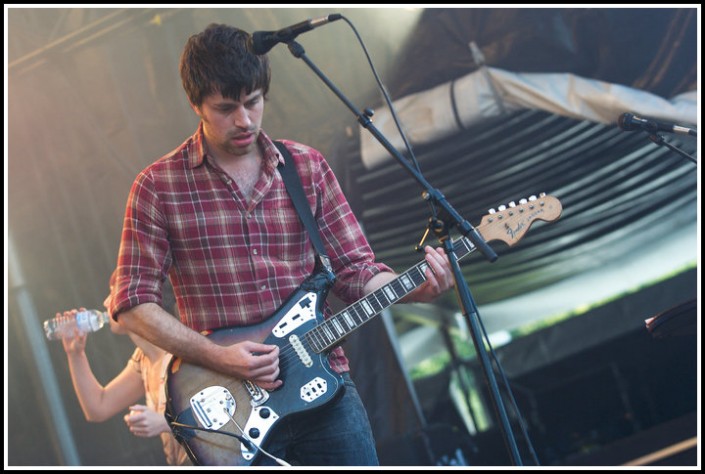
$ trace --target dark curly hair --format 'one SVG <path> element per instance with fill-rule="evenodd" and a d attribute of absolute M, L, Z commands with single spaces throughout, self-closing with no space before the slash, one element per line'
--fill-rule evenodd
<path fill-rule="evenodd" d="M 243 30 L 226 25 L 213 23 L 200 33 L 191 36 L 186 43 L 180 59 L 180 72 L 183 86 L 191 104 L 200 107 L 205 97 L 218 91 L 224 97 L 239 100 L 241 92 L 248 94 L 257 89 L 262 89 L 263 95 L 266 99 L 269 88 L 271 76 L 268 58 L 264 55 L 256 55 L 251 50 L 251 35 Z"/>

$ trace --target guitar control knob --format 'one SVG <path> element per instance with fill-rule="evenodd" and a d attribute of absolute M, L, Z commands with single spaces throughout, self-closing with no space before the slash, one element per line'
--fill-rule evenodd
<path fill-rule="evenodd" d="M 255 439 L 259 437 L 260 436 L 260 432 L 259 429 L 255 428 L 251 428 L 248 433 L 250 438 Z"/>
<path fill-rule="evenodd" d="M 267 408 L 262 408 L 259 413 L 261 418 L 265 419 L 269 417 L 271 414 L 270 410 Z"/>

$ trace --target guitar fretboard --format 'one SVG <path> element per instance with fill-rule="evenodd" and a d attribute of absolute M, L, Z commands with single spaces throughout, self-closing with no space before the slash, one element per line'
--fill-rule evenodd
<path fill-rule="evenodd" d="M 423 260 L 383 286 L 334 315 L 305 334 L 311 348 L 317 353 L 333 348 L 338 344 L 349 334 L 424 283 L 426 279 L 425 272 L 428 267 L 427 261 Z M 460 238 L 453 243 L 454 250 L 459 260 L 470 253 L 476 248 L 468 238 Z"/>

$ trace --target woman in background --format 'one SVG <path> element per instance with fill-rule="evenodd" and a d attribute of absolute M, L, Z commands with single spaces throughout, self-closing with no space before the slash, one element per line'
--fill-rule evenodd
<path fill-rule="evenodd" d="M 110 326 L 112 333 L 120 335 L 127 334 L 137 347 L 131 356 L 123 370 L 105 386 L 101 385 L 94 375 L 85 351 L 87 335 L 77 330 L 74 334 L 61 340 L 67 356 L 73 385 L 79 402 L 87 421 L 92 422 L 102 422 L 112 417 L 123 410 L 129 409 L 129 413 L 124 415 L 124 419 L 131 433 L 140 437 L 151 437 L 159 435 L 162 440 L 167 465 L 190 465 L 191 463 L 185 451 L 175 439 L 164 416 L 166 405 L 166 397 L 164 386 L 166 371 L 171 355 L 162 349 L 122 327 L 120 323 L 110 318 Z M 104 301 L 104 307 L 109 308 L 115 277 L 115 271 L 110 280 L 110 293 Z M 64 316 L 75 315 L 78 310 L 72 309 L 63 313 Z M 137 404 L 144 396 L 145 404 Z"/>

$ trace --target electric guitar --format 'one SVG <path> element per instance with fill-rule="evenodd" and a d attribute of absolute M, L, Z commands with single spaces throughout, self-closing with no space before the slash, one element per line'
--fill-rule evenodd
<path fill-rule="evenodd" d="M 332 275 L 319 271 L 308 277 L 277 311 L 265 321 L 252 326 L 220 328 L 206 335 L 217 344 L 230 345 L 247 340 L 278 345 L 280 351 L 279 368 L 283 386 L 269 393 L 250 381 L 227 376 L 173 357 L 168 367 L 165 388 L 167 392 L 167 406 L 165 414 L 175 436 L 186 450 L 194 464 L 242 466 L 251 465 L 262 453 L 278 422 L 285 417 L 322 407 L 336 398 L 343 390 L 343 378 L 331 369 L 327 354 L 349 334 L 424 283 L 427 266 L 425 259 L 390 282 L 327 319 L 323 319 L 324 302 L 332 283 Z M 562 207 L 556 197 L 542 195 L 486 214 L 476 229 L 486 242 L 500 240 L 511 246 L 518 242 L 536 220 L 551 222 L 561 217 Z M 463 258 L 476 248 L 467 237 L 455 240 L 453 245 L 457 258 Z"/>

